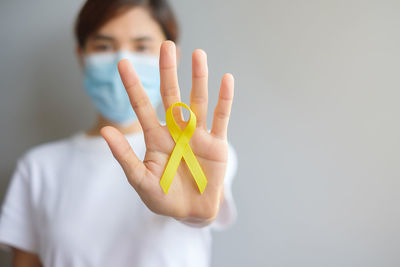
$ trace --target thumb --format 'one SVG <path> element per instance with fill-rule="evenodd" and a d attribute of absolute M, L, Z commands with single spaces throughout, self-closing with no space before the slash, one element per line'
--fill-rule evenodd
<path fill-rule="evenodd" d="M 99 131 L 107 143 L 114 157 L 119 163 L 123 169 L 127 178 L 129 182 L 134 188 L 137 192 L 141 183 L 144 179 L 147 170 L 145 166 L 137 157 L 135 153 L 129 143 L 121 132 L 115 128 L 111 126 L 105 126 Z"/>

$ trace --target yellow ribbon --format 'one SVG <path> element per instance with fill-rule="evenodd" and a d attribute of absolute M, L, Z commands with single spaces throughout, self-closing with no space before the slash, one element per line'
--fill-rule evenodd
<path fill-rule="evenodd" d="M 178 167 L 183 157 L 196 183 L 201 194 L 203 193 L 207 183 L 206 177 L 200 165 L 189 144 L 189 142 L 193 134 L 196 127 L 196 116 L 186 104 L 178 102 L 170 106 L 166 112 L 166 123 L 170 133 L 176 144 L 172 152 L 160 181 L 160 184 L 166 195 L 167 194 Z M 182 131 L 174 119 L 172 109 L 177 106 L 183 107 L 189 110 L 190 116 L 187 126 Z"/>

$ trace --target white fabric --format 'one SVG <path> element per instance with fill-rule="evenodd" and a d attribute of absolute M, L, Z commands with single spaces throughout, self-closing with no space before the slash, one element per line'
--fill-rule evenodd
<path fill-rule="evenodd" d="M 0 243 L 37 254 L 45 267 L 97 267 L 108 266 L 117 267 L 137 266 L 141 267 L 180 266 L 189 266 L 202 267 L 209 266 L 211 249 L 211 229 L 224 229 L 236 219 L 236 211 L 231 192 L 231 183 L 236 171 L 236 154 L 230 145 L 227 174 L 225 180 L 225 199 L 216 220 L 209 226 L 201 228 L 190 227 L 169 217 L 155 214 L 147 208 L 127 181 L 122 169 L 111 153 L 103 137 L 89 137 L 83 132 L 79 132 L 69 138 L 40 145 L 30 150 L 19 159 L 2 207 L 0 221 Z M 145 152 L 143 133 L 125 135 L 139 157 L 143 159 Z"/>

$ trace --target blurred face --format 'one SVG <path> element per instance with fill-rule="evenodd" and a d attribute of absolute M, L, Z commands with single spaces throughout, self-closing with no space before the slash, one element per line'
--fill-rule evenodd
<path fill-rule="evenodd" d="M 85 54 L 100 53 L 107 53 L 116 52 L 122 50 L 159 56 L 159 53 L 161 44 L 166 38 L 159 24 L 154 20 L 146 9 L 142 7 L 134 7 L 109 21 L 87 39 L 85 47 L 80 52 Z"/>
<path fill-rule="evenodd" d="M 141 7 L 136 7 L 127 10 L 109 21 L 98 30 L 88 37 L 83 48 L 78 47 L 77 51 L 81 65 L 84 70 L 84 76 L 83 83 L 86 91 L 100 115 L 101 119 L 105 118 L 109 121 L 121 125 L 130 125 L 137 120 L 130 103 L 118 72 L 117 71 L 117 62 L 123 58 L 127 59 L 132 63 L 149 98 L 154 108 L 161 102 L 159 71 L 159 62 L 158 60 L 161 43 L 166 39 L 160 25 L 153 19 L 145 8 Z"/>

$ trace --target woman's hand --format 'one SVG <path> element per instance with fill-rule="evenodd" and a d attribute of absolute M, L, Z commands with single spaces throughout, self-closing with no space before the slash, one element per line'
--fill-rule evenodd
<path fill-rule="evenodd" d="M 192 57 L 192 89 L 190 99 L 190 106 L 197 118 L 197 124 L 196 129 L 189 143 L 207 178 L 208 184 L 201 195 L 194 180 L 183 159 L 180 164 L 166 196 L 160 185 L 160 180 L 175 143 L 170 134 L 167 127 L 160 124 L 157 118 L 156 113 L 147 96 L 134 69 L 128 60 L 121 60 L 118 65 L 119 72 L 130 99 L 133 108 L 136 113 L 143 130 L 146 146 L 146 153 L 143 163 L 139 160 L 124 136 L 116 129 L 110 126 L 102 128 L 101 133 L 107 142 L 114 156 L 122 167 L 129 181 L 149 209 L 158 214 L 170 216 L 188 223 L 207 225 L 216 218 L 223 195 L 223 188 L 228 156 L 227 129 L 233 97 L 234 84 L 233 75 L 225 74 L 222 79 L 217 106 L 215 107 L 211 132 L 207 132 L 206 119 L 208 104 L 208 72 L 206 54 L 201 50 L 194 50 Z M 160 70 L 161 92 L 163 102 L 165 109 L 177 102 L 181 102 L 177 75 L 176 52 L 175 43 L 166 40 L 161 46 L 160 55 Z M 178 124 L 184 129 L 185 125 L 180 108 L 175 108 L 173 113 Z"/>

